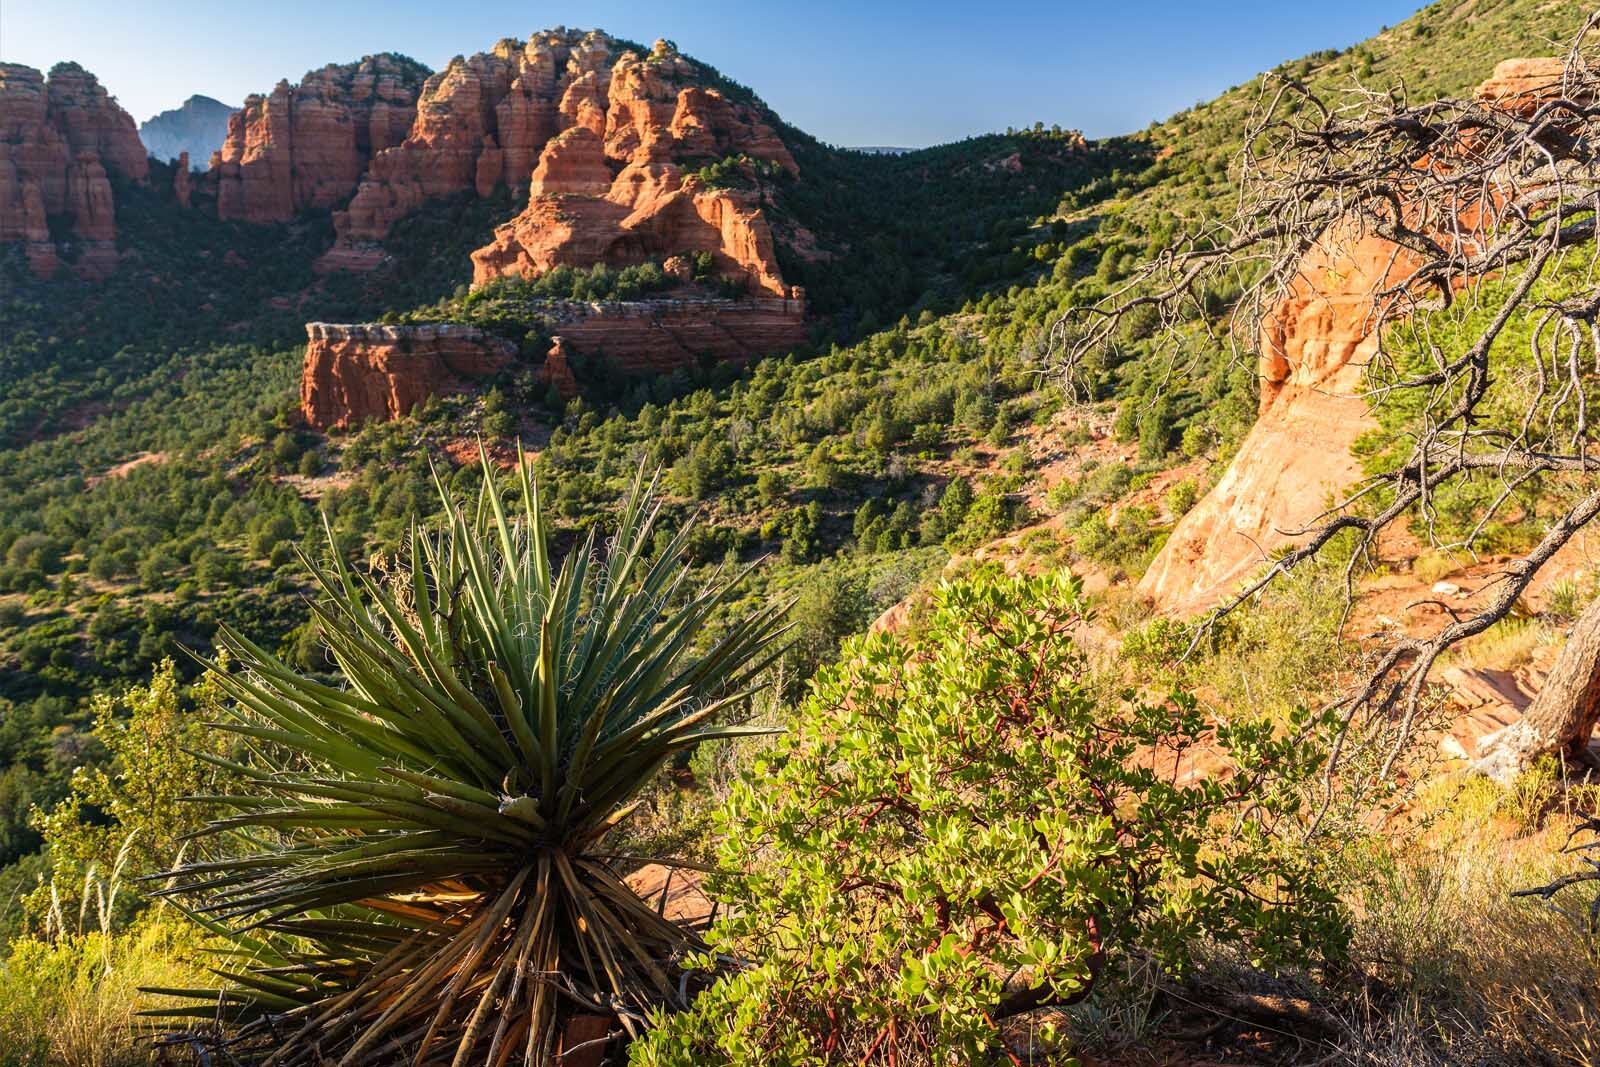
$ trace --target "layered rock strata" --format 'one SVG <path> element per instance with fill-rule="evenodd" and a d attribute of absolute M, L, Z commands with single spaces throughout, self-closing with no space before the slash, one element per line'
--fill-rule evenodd
<path fill-rule="evenodd" d="M 566 358 L 605 359 L 629 374 L 658 374 L 711 362 L 743 363 L 755 355 L 783 351 L 800 345 L 806 338 L 803 300 L 783 298 L 759 298 L 734 301 L 709 299 L 659 300 L 605 304 L 562 303 L 552 306 L 551 332 L 558 335 Z"/>
<path fill-rule="evenodd" d="M 352 325 L 315 322 L 307 324 L 308 339 L 301 385 L 302 412 L 308 424 L 319 429 L 344 428 L 369 420 L 384 421 L 405 415 L 432 396 L 463 390 L 509 365 L 516 356 L 516 345 L 471 326 L 445 324 L 408 326 Z"/>
<path fill-rule="evenodd" d="M 549 331 L 555 336 L 539 374 L 565 398 L 578 394 L 573 362 L 607 360 L 628 374 L 653 374 L 715 362 L 743 363 L 753 355 L 789 349 L 806 340 L 803 301 L 768 297 L 748 300 L 685 299 L 596 304 L 565 302 L 550 305 Z M 302 377 L 302 412 L 308 424 L 318 429 L 345 428 L 365 421 L 398 418 L 432 396 L 464 390 L 509 366 L 516 357 L 516 346 L 472 326 L 450 324 L 403 326 L 310 323 Z"/>
<path fill-rule="evenodd" d="M 0 243 L 20 243 L 33 273 L 47 278 L 65 263 L 82 276 L 101 277 L 112 272 L 117 265 L 115 207 L 110 175 L 141 184 L 149 180 L 148 160 L 132 119 L 95 79 L 76 64 L 62 63 L 52 69 L 47 80 L 39 71 L 17 64 L 0 64 Z M 52 232 L 51 219 L 60 219 L 66 228 Z"/>
<path fill-rule="evenodd" d="M 308 72 L 297 86 L 282 80 L 269 95 L 252 95 L 230 119 L 223 145 L 211 158 L 209 180 L 215 184 L 219 217 L 257 223 L 284 222 L 305 209 L 331 209 L 350 198 L 375 154 L 404 141 L 413 123 L 426 69 L 402 57 L 386 54 Z"/>

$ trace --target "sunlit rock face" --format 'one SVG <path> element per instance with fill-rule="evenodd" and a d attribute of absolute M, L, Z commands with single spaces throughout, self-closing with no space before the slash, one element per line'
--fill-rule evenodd
<path fill-rule="evenodd" d="M 71 62 L 56 65 L 47 77 L 25 65 L 0 63 L 0 242 L 21 244 L 32 271 L 48 278 L 64 265 L 86 278 L 110 274 L 117 265 L 115 210 L 110 174 L 139 184 L 149 180 L 148 159 L 133 121 L 91 74 Z M 50 219 L 63 219 L 68 232 L 51 234 Z"/>

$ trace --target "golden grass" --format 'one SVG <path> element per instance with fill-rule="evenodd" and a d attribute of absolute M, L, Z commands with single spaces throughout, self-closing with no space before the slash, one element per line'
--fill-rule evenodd
<path fill-rule="evenodd" d="M 8 956 L 0 960 L 0 1067 L 146 1067 L 162 1062 L 150 1040 L 141 1033 L 139 1011 L 163 1004 L 163 999 L 139 991 L 142 986 L 203 986 L 208 984 L 203 968 L 194 963 L 202 947 L 193 927 L 170 920 L 147 918 L 126 933 L 108 934 L 97 931 L 50 940 L 22 938 L 12 942 Z"/>
<path fill-rule="evenodd" d="M 1430 784 L 1421 798 L 1424 832 L 1374 840 L 1371 851 L 1355 859 L 1356 964 L 1369 978 L 1363 994 L 1350 1002 L 1354 1034 L 1347 1062 L 1600 1064 L 1600 965 L 1583 914 L 1595 894 L 1579 886 L 1555 909 L 1538 900 L 1510 896 L 1514 890 L 1541 885 L 1580 866 L 1573 856 L 1561 854 L 1579 807 L 1593 801 L 1586 786 L 1564 791 L 1556 765 L 1547 761 L 1507 791 L 1484 779 L 1452 776 Z"/>
<path fill-rule="evenodd" d="M 1511 670 L 1530 662 L 1536 649 L 1559 638 L 1548 625 L 1537 619 L 1526 617 L 1509 617 L 1491 626 L 1488 630 L 1457 645 L 1448 652 L 1445 658 L 1447 662 L 1466 668 Z"/>
<path fill-rule="evenodd" d="M 1470 561 L 1470 557 L 1460 553 L 1442 550 L 1430 550 L 1416 557 L 1411 564 L 1411 571 L 1417 579 L 1430 585 L 1462 570 Z"/>

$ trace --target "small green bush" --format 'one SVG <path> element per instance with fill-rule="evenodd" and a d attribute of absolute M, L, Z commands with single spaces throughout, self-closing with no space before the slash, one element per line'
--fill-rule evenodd
<path fill-rule="evenodd" d="M 1301 791 L 1322 764 L 1321 724 L 1303 713 L 1276 731 L 1266 720 L 1210 724 L 1187 694 L 1153 704 L 1100 690 L 1070 636 L 1089 616 L 1079 583 L 1070 578 L 993 578 L 943 586 L 923 624 L 907 635 L 871 634 L 848 643 L 838 666 L 822 670 L 785 736 L 736 784 L 719 828 L 725 877 L 714 891 L 732 906 L 711 933 L 707 968 L 719 957 L 748 961 L 635 1046 L 633 1062 L 648 1067 L 730 1065 L 777 1067 L 864 1062 L 873 1052 L 904 1063 L 978 1063 L 998 1045 L 997 1019 L 1038 1006 L 1085 997 L 1115 956 L 1144 954 L 1182 972 L 1197 940 L 1231 945 L 1264 962 L 1340 955 L 1346 942 L 1346 919 L 1312 859 L 1274 831 L 1298 811 Z M 1207 737 L 1230 761 L 1232 770 L 1179 784 L 1172 756 Z"/>

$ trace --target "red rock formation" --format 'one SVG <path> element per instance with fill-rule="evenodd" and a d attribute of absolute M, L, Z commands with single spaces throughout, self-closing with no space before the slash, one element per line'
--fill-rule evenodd
<path fill-rule="evenodd" d="M 629 374 L 659 373 L 712 361 L 741 363 L 758 354 L 791 348 L 805 341 L 804 305 L 802 299 L 672 299 L 603 304 L 568 302 L 551 304 L 555 335 L 541 374 L 564 397 L 577 396 L 578 384 L 571 363 L 578 359 L 607 359 Z M 403 415 L 431 396 L 462 390 L 506 367 L 516 356 L 515 346 L 474 327 L 450 324 L 403 326 L 310 323 L 302 377 L 302 412 L 308 424 L 319 429 L 347 427 L 368 419 L 387 420 Z"/>
<path fill-rule="evenodd" d="M 563 399 L 571 399 L 580 394 L 579 385 L 570 363 L 570 352 L 562 336 L 557 336 L 552 339 L 552 345 L 547 354 L 542 374 L 544 381 L 555 389 Z"/>
<path fill-rule="evenodd" d="M 1378 346 L 1374 294 L 1404 278 L 1416 265 L 1416 259 L 1380 237 L 1331 232 L 1306 256 L 1286 298 L 1262 321 L 1260 349 L 1261 412 L 1227 471 L 1209 493 L 1182 518 L 1140 582 L 1139 591 L 1173 613 L 1188 614 L 1208 609 L 1264 563 L 1268 552 L 1295 539 L 1292 535 L 1322 513 L 1331 499 L 1360 476 L 1360 463 L 1349 451 L 1357 439 L 1375 425 L 1361 394 L 1363 375 Z"/>
<path fill-rule="evenodd" d="M 15 64 L 0 64 L 0 242 L 21 242 L 33 271 L 43 277 L 54 273 L 66 258 L 81 275 L 96 277 L 111 273 L 117 262 L 114 200 L 108 172 L 141 184 L 148 179 L 148 160 L 131 117 L 121 109 L 94 77 L 75 64 L 65 63 L 53 67 L 47 80 L 35 69 Z M 66 216 L 74 236 L 70 251 L 51 240 L 49 216 Z"/>
<path fill-rule="evenodd" d="M 309 425 L 321 429 L 346 427 L 371 419 L 382 421 L 402 416 L 433 395 L 459 391 L 505 367 L 516 355 L 515 345 L 470 326 L 444 324 L 413 326 L 310 324 L 301 385 L 302 412 Z"/>
<path fill-rule="evenodd" d="M 602 263 L 618 266 L 688 253 L 712 253 L 719 274 L 744 279 L 752 290 L 781 298 L 791 295 L 780 273 L 758 190 L 709 188 L 685 172 L 683 163 L 744 155 L 796 172 L 794 161 L 775 133 L 751 108 L 734 104 L 717 91 L 695 83 L 696 68 L 669 46 L 659 41 L 648 57 L 625 52 L 613 67 L 603 90 L 599 77 L 575 79 L 562 97 L 561 116 L 571 126 L 545 146 L 531 183 L 529 205 L 517 218 L 497 229 L 494 242 L 474 253 L 474 285 L 507 275 L 539 274 L 559 266 L 587 267 Z"/>
<path fill-rule="evenodd" d="M 572 81 L 592 72 L 609 56 L 609 39 L 601 35 L 554 31 L 536 35 L 524 44 L 513 39 L 501 40 L 490 52 L 453 59 L 446 69 L 431 76 L 421 89 L 415 122 L 402 142 L 377 154 L 348 209 L 334 214 L 338 242 L 323 266 L 368 266 L 382 256 L 375 248 L 394 222 L 416 210 L 429 199 L 471 191 L 486 197 L 501 183 L 515 187 L 527 185 L 540 149 L 563 127 L 556 104 Z"/>
<path fill-rule="evenodd" d="M 708 299 L 672 299 L 608 304 L 564 303 L 552 305 L 563 358 L 605 358 L 631 374 L 661 373 L 707 361 L 743 363 L 754 355 L 791 349 L 806 340 L 803 298 L 760 298 L 735 301 Z"/>
<path fill-rule="evenodd" d="M 268 96 L 252 95 L 231 119 L 224 146 L 212 157 L 210 179 L 216 183 L 219 217 L 259 223 L 282 222 L 307 208 L 330 209 L 353 194 L 373 154 L 403 140 L 413 121 L 424 69 L 402 58 L 387 54 L 367 57 L 355 64 L 333 65 L 307 73 L 297 87 L 282 81 Z"/>
<path fill-rule="evenodd" d="M 482 253 L 477 280 L 564 264 L 633 263 L 649 256 L 698 251 L 714 252 L 724 273 L 747 276 L 755 288 L 787 296 L 757 204 L 749 196 L 687 184 L 682 167 L 742 154 L 794 171 L 793 158 L 756 106 L 730 101 L 701 83 L 699 69 L 662 42 L 646 57 L 630 51 L 614 57 L 615 43 L 603 34 L 559 30 L 536 35 L 525 43 L 503 39 L 489 52 L 454 60 L 422 86 L 415 121 L 402 143 L 375 153 L 350 204 L 333 216 L 339 240 L 321 264 L 325 268 L 369 268 L 382 260 L 381 242 L 393 224 L 434 198 L 470 192 L 485 198 L 499 185 L 531 189 L 533 197 L 587 197 L 581 207 L 536 204 Z M 576 226 L 563 225 L 567 207 L 581 217 Z"/>
<path fill-rule="evenodd" d="M 1269 552 L 1290 543 L 1360 476 L 1360 463 L 1349 453 L 1358 438 L 1375 424 L 1360 393 L 1366 368 L 1380 343 L 1374 327 L 1385 315 L 1374 305 L 1377 294 L 1401 284 L 1419 265 L 1418 256 L 1383 238 L 1336 225 L 1305 255 L 1287 294 L 1261 323 L 1260 354 L 1261 398 L 1258 418 L 1223 477 L 1182 519 L 1141 580 L 1138 589 L 1168 613 L 1191 614 L 1212 608 L 1266 562 Z M 1479 98 L 1516 110 L 1525 110 L 1559 89 L 1563 65 L 1555 60 L 1513 60 L 1502 63 L 1478 91 Z M 1468 234 L 1481 223 L 1475 207 L 1461 213 L 1461 223 Z"/>
<path fill-rule="evenodd" d="M 1542 102 L 1560 96 L 1565 78 L 1565 65 L 1562 60 L 1551 57 L 1507 59 L 1497 64 L 1490 77 L 1475 90 L 1478 98 L 1515 112 L 1529 114 Z"/>
<path fill-rule="evenodd" d="M 187 208 L 191 206 L 192 196 L 192 181 L 188 152 L 181 152 L 175 162 L 175 168 L 173 182 L 173 189 L 175 198 L 180 207 Z"/>

